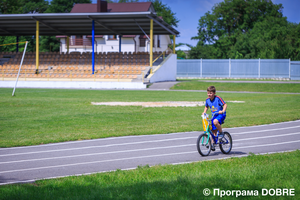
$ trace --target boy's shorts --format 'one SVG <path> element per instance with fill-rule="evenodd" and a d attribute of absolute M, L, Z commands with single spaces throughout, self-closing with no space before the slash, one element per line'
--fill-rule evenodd
<path fill-rule="evenodd" d="M 219 122 L 221 126 L 223 124 L 226 117 L 227 116 L 223 114 L 219 114 L 215 116 L 212 120 L 212 130 L 216 130 L 217 129 L 215 125 L 213 123 L 214 119 L 217 119 Z"/>

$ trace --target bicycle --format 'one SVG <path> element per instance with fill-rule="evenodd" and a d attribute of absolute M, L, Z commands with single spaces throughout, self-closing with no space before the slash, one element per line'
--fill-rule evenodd
<path fill-rule="evenodd" d="M 217 133 L 217 137 L 216 135 L 215 137 L 211 130 L 212 120 L 216 114 L 217 116 L 218 113 L 217 113 L 213 114 L 211 119 L 207 118 L 210 116 L 207 114 L 201 115 L 203 123 L 204 133 L 199 136 L 197 140 L 197 149 L 200 155 L 204 156 L 208 156 L 210 153 L 212 149 L 212 145 L 211 140 L 213 140 L 215 145 L 219 145 L 221 152 L 225 154 L 229 154 L 232 148 L 232 138 L 229 132 L 223 132 L 223 136 L 219 134 L 219 130 Z"/>

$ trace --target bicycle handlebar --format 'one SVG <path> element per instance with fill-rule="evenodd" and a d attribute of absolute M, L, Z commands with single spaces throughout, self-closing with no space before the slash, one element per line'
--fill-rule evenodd
<path fill-rule="evenodd" d="M 211 120 L 215 115 L 219 115 L 219 113 L 217 112 L 213 113 L 212 114 Z M 209 114 L 205 113 L 204 116 Z"/>

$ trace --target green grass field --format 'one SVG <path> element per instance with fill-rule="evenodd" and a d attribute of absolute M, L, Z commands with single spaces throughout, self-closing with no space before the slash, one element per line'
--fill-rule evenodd
<path fill-rule="evenodd" d="M 206 90 L 208 86 L 213 85 L 216 87 L 217 91 L 238 91 L 259 92 L 272 92 L 291 93 L 300 93 L 300 84 L 296 83 L 287 83 L 283 84 L 277 83 L 229 83 L 213 82 L 213 80 L 210 81 L 212 82 L 208 82 L 201 80 L 192 80 L 188 81 L 184 81 L 177 84 L 172 87 L 171 89 L 176 90 Z"/>
<path fill-rule="evenodd" d="M 116 136 L 156 134 L 162 134 L 187 131 L 202 131 L 201 117 L 204 107 L 178 107 L 146 108 L 138 106 L 119 107 L 109 106 L 99 106 L 91 105 L 91 102 L 123 101 L 127 102 L 140 101 L 144 102 L 149 101 L 204 101 L 207 97 L 206 92 L 178 91 L 134 91 L 114 90 L 110 91 L 106 90 L 63 90 L 41 89 L 16 89 L 16 97 L 11 97 L 12 89 L 2 89 L 0 91 L 0 147 L 8 147 L 41 144 L 75 140 L 79 140 L 100 138 Z M 228 103 L 227 118 L 224 127 L 232 127 L 258 125 L 300 119 L 300 103 L 300 95 L 274 94 L 218 93 L 225 101 L 245 101 L 245 103 Z M 223 88 L 228 91 L 231 88 Z"/>
<path fill-rule="evenodd" d="M 200 131 L 202 128 L 200 116 L 205 107 L 183 107 L 147 108 L 131 106 L 127 107 L 95 106 L 90 102 L 131 101 L 204 101 L 207 97 L 206 92 L 183 91 L 147 91 L 99 90 L 63 90 L 41 89 L 16 89 L 16 97 L 11 97 L 12 89 L 1 89 L 0 91 L 0 147 L 7 147 L 40 144 L 74 140 L 78 140 L 116 136 L 152 134 L 161 134 L 185 131 Z M 63 178 L 37 181 L 31 184 L 20 184 L 0 186 L 0 199 L 122 199 L 207 199 L 203 194 L 203 188 L 226 190 L 257 190 L 261 193 L 262 188 L 295 188 L 296 197 L 276 197 L 276 199 L 299 199 L 300 183 L 299 165 L 300 161 L 300 150 L 292 152 L 267 155 L 251 155 L 247 157 L 222 160 L 209 161 L 180 165 L 167 165 L 150 167 L 146 166 L 140 167 L 136 170 L 101 173 L 85 176 Z M 218 93 L 226 101 L 245 101 L 245 103 L 228 103 L 227 118 L 223 127 L 233 127 L 266 124 L 300 119 L 300 94 L 229 93 L 223 93 Z M 289 84 L 280 84 L 280 87 L 273 89 L 273 92 L 286 91 Z M 241 197 L 245 199 L 270 199 L 270 196 L 260 197 Z M 257 91 L 263 86 L 248 85 L 247 87 Z M 201 90 L 205 90 L 211 83 L 202 83 Z M 230 90 L 233 86 L 225 84 L 222 90 Z M 220 199 L 220 197 L 210 195 L 210 199 Z M 237 199 L 233 196 L 225 197 L 221 199 Z M 213 83 L 219 90 L 217 85 Z"/>
<path fill-rule="evenodd" d="M 116 172 L 102 173 L 77 177 L 73 176 L 64 178 L 38 181 L 32 184 L 10 185 L 0 186 L 0 200 L 12 200 L 16 199 L 21 200 L 44 199 L 73 199 L 77 200 L 98 199 L 134 199 L 132 200 L 151 199 L 155 200 L 159 199 L 170 200 L 179 199 L 183 200 L 188 199 L 208 199 L 203 194 L 203 189 L 207 188 L 211 190 L 211 194 L 209 199 L 220 199 L 219 196 L 213 196 L 213 189 L 218 188 L 221 190 L 257 190 L 260 196 L 238 197 L 244 199 L 299 199 L 300 185 L 300 175 L 299 171 L 300 159 L 300 150 L 287 153 L 280 153 L 268 155 L 252 155 L 240 158 L 234 158 L 223 160 L 207 161 L 181 165 L 167 165 L 150 167 L 146 166 L 134 170 L 126 171 L 117 170 Z M 278 188 L 295 188 L 295 196 L 290 197 L 262 196 L 261 192 L 263 188 L 267 189 Z M 226 196 L 221 198 L 222 199 L 236 199 L 236 196 Z"/>

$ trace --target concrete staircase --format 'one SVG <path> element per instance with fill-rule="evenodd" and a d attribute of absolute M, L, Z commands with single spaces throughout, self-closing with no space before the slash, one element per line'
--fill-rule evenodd
<path fill-rule="evenodd" d="M 143 78 L 142 75 L 138 75 L 137 78 L 132 80 L 132 82 L 142 82 L 144 80 L 144 82 L 145 83 L 149 83 L 150 80 L 147 78 L 150 73 L 150 66 L 149 66 L 143 71 L 144 77 L 144 79 Z M 163 57 L 162 56 L 156 60 L 153 64 L 153 67 L 152 67 L 154 71 L 163 61 Z M 166 58 L 169 55 L 165 55 Z"/>

